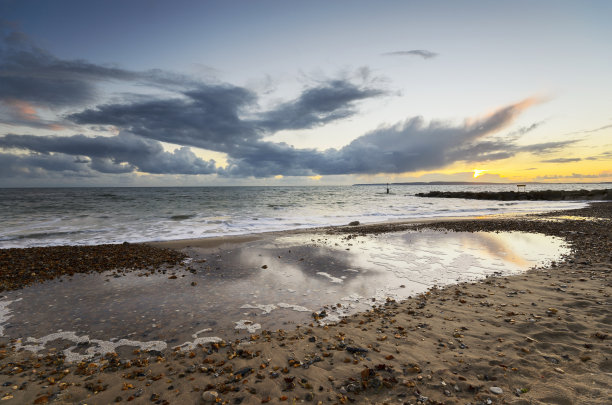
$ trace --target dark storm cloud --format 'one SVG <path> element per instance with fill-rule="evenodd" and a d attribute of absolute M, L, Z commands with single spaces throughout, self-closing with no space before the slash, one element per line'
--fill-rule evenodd
<path fill-rule="evenodd" d="M 78 172 L 85 165 L 93 170 L 104 173 L 125 173 L 139 171 L 156 174 L 208 174 L 216 172 L 214 161 L 205 161 L 197 156 L 187 147 L 180 148 L 171 153 L 164 150 L 159 142 L 127 133 L 122 133 L 113 137 L 89 137 L 78 135 L 63 137 L 23 135 L 7 135 L 0 138 L 0 147 L 7 149 L 18 149 L 36 152 L 38 157 L 62 155 L 72 156 L 63 160 Z M 46 170 L 54 170 L 52 165 Z M 88 156 L 89 160 L 83 159 Z M 48 160 L 54 161 L 52 157 Z"/>
<path fill-rule="evenodd" d="M 554 159 L 543 160 L 540 162 L 547 163 L 567 163 L 580 161 L 583 159 L 579 158 L 558 158 Z"/>
<path fill-rule="evenodd" d="M 437 53 L 426 50 L 409 50 L 407 51 L 397 51 L 384 53 L 383 55 L 388 56 L 417 56 L 421 57 L 425 59 L 430 59 L 435 57 L 439 55 Z"/>

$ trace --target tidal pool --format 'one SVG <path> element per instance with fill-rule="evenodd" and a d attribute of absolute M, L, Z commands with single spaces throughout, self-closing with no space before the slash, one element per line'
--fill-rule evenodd
<path fill-rule="evenodd" d="M 422 231 L 360 236 L 335 236 L 305 233 L 266 238 L 239 244 L 228 244 L 213 248 L 184 248 L 189 257 L 186 265 L 153 273 L 133 272 L 119 276 L 111 272 L 99 274 L 82 274 L 2 294 L 0 298 L 0 336 L 19 339 L 18 346 L 35 352 L 52 346 L 63 351 L 71 361 L 101 353 L 136 347 L 159 350 L 177 346 L 192 347 L 196 344 L 223 339 L 237 339 L 264 329 L 274 330 L 312 321 L 312 313 L 326 307 L 327 316 L 323 321 L 332 322 L 345 315 L 383 304 L 388 297 L 399 300 L 424 292 L 430 287 L 481 279 L 490 275 L 512 275 L 559 259 L 570 250 L 562 239 L 538 234 L 514 232 L 480 233 Z"/>

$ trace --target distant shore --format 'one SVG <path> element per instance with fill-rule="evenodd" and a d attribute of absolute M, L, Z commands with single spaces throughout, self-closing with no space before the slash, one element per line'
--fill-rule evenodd
<path fill-rule="evenodd" d="M 501 200 L 505 201 L 520 200 L 536 200 L 541 201 L 545 200 L 552 201 L 606 200 L 612 200 L 612 189 L 604 189 L 600 190 L 574 190 L 570 191 L 556 190 L 533 191 L 517 192 L 513 191 L 501 192 L 474 192 L 462 191 L 458 192 L 438 191 L 433 191 L 425 193 L 417 193 L 416 196 L 421 197 L 444 198 L 456 198 L 486 200 Z"/>
<path fill-rule="evenodd" d="M 313 314 L 313 322 L 291 331 L 264 331 L 251 335 L 248 341 L 229 341 L 205 344 L 193 349 L 158 352 L 136 352 L 127 359 L 115 354 L 80 363 L 65 363 L 62 353 L 50 351 L 41 357 L 15 350 L 15 341 L 0 346 L 0 397 L 9 403 L 76 403 L 103 404 L 115 402 L 152 403 L 240 403 L 245 404 L 306 402 L 331 404 L 368 403 L 478 404 L 483 403 L 572 403 L 607 404 L 612 388 L 612 314 L 610 302 L 612 263 L 612 203 L 593 203 L 588 208 L 515 218 L 469 219 L 458 221 L 440 221 L 423 224 L 406 223 L 363 225 L 328 228 L 326 232 L 348 236 L 412 229 L 430 228 L 451 231 L 513 231 L 536 232 L 564 238 L 572 247 L 572 253 L 548 268 L 534 269 L 517 276 L 491 277 L 481 282 L 460 284 L 430 291 L 401 302 L 390 301 L 373 310 L 348 317 L 335 324 L 318 327 L 314 319 L 324 317 L 321 313 Z"/>

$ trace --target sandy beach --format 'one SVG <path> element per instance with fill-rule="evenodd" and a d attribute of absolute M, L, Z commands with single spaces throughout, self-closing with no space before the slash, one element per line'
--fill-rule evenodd
<path fill-rule="evenodd" d="M 572 252 L 549 266 L 510 276 L 490 276 L 479 282 L 466 282 L 426 291 L 402 301 L 389 299 L 371 309 L 325 324 L 329 309 L 318 308 L 305 323 L 271 331 L 262 329 L 236 339 L 227 338 L 177 349 L 108 353 L 102 357 L 69 363 L 61 351 L 49 350 L 39 356 L 20 349 L 16 341 L 4 339 L 0 348 L 0 398 L 8 404 L 53 403 L 102 404 L 120 402 L 170 404 L 199 403 L 256 404 L 262 403 L 499 404 L 608 404 L 612 393 L 612 320 L 610 303 L 612 262 L 612 203 L 593 203 L 589 208 L 520 217 L 466 219 L 450 221 L 434 221 L 424 224 L 400 223 L 328 228 L 323 232 L 348 242 L 365 235 L 432 229 L 442 232 L 519 231 L 561 237 L 569 244 Z M 173 248 L 158 255 L 138 247 L 139 262 L 129 262 L 130 271 L 116 262 L 130 256 L 129 245 L 120 252 L 105 251 L 106 265 L 122 268 L 114 273 L 130 273 L 151 266 L 169 266 L 194 249 L 208 249 L 245 244 L 261 237 L 260 236 L 153 244 L 150 248 Z M 3 285 L 6 291 L 37 283 L 57 277 L 67 277 L 61 266 L 51 275 L 40 276 L 25 271 L 32 263 L 19 261 L 21 248 L 2 253 L 5 260 L 24 270 L 23 281 L 8 278 Z M 72 274 L 92 270 L 86 266 L 72 266 Z M 105 272 L 104 265 L 94 271 Z M 184 265 L 179 271 L 190 272 Z"/>

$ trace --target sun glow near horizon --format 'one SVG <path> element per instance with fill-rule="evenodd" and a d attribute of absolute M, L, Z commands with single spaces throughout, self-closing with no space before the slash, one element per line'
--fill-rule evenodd
<path fill-rule="evenodd" d="M 483 169 L 474 169 L 473 172 L 473 178 L 477 178 L 482 175 L 489 170 Z"/>

